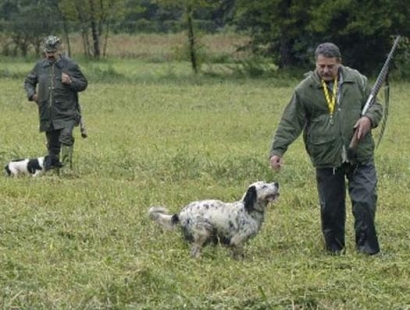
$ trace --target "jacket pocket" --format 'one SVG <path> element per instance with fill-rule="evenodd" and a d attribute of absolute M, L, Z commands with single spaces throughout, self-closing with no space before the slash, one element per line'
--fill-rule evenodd
<path fill-rule="evenodd" d="M 49 121 L 50 119 L 50 110 L 48 101 L 42 100 L 44 101 L 39 101 L 38 104 L 39 115 L 40 121 Z"/>
<path fill-rule="evenodd" d="M 71 110 L 72 108 L 72 104 L 70 102 L 62 100 L 55 100 L 55 104 L 54 105 L 56 109 L 60 112 L 67 112 Z"/>
<path fill-rule="evenodd" d="M 372 158 L 374 153 L 375 146 L 375 142 L 371 132 L 370 131 L 363 140 L 359 142 L 357 152 L 357 160 L 360 162 L 365 162 Z"/>
<path fill-rule="evenodd" d="M 332 159 L 334 156 L 336 144 L 336 139 L 332 136 L 320 136 L 318 137 L 310 137 L 307 142 L 307 151 L 312 160 L 315 165 L 324 165 L 332 163 Z"/>

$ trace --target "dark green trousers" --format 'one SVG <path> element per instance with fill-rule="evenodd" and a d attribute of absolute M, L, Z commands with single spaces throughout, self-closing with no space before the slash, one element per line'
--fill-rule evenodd
<path fill-rule="evenodd" d="M 49 154 L 53 154 L 59 157 L 60 155 L 61 146 L 64 145 L 69 146 L 73 146 L 75 141 L 74 137 L 73 136 L 73 131 L 75 123 L 74 122 L 67 127 L 60 129 L 55 130 L 57 129 L 51 128 L 50 130 L 46 131 L 47 145 L 48 152 Z"/>
<path fill-rule="evenodd" d="M 316 175 L 321 211 L 321 224 L 327 250 L 334 253 L 340 253 L 345 247 L 346 198 L 346 185 L 351 200 L 354 219 L 355 238 L 356 248 L 359 252 L 372 255 L 378 253 L 380 250 L 375 224 L 375 216 L 377 201 L 377 176 L 374 163 L 372 161 L 364 164 L 345 164 L 340 167 L 335 169 L 331 168 L 316 169 Z"/>

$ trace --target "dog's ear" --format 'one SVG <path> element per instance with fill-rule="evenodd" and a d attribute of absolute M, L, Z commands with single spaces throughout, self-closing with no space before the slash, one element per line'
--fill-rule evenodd
<path fill-rule="evenodd" d="M 4 168 L 8 176 L 12 175 L 11 174 L 11 171 L 9 165 L 6 165 Z"/>
<path fill-rule="evenodd" d="M 250 186 L 252 187 L 249 187 L 245 195 L 243 200 L 244 204 L 244 207 L 247 212 L 250 212 L 254 210 L 254 205 L 256 201 L 257 197 L 257 191 L 255 186 Z"/>

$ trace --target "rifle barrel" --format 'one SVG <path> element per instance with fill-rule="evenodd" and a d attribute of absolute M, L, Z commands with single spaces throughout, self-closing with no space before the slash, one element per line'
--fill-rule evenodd
<path fill-rule="evenodd" d="M 371 90 L 371 93 L 362 111 L 362 115 L 363 115 L 367 112 L 368 108 L 372 105 L 385 80 L 389 70 L 389 66 L 400 39 L 400 35 L 398 35 L 395 40 L 392 47 L 382 68 L 376 80 L 376 81 Z"/>
<path fill-rule="evenodd" d="M 398 43 L 400 39 L 400 35 L 398 35 L 395 40 L 393 45 L 383 66 L 380 72 L 374 85 L 371 90 L 371 92 L 362 110 L 361 115 L 364 115 L 367 111 L 374 103 L 378 93 L 381 88 L 383 83 L 385 80 L 389 70 L 389 66 L 394 53 L 397 47 Z M 350 142 L 347 152 L 347 156 L 350 161 L 356 161 L 356 152 L 357 146 L 360 141 L 357 136 L 357 129 L 356 129 Z"/>

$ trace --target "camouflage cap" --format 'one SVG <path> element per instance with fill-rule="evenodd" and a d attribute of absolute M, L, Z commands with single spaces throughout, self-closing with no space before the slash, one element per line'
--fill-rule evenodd
<path fill-rule="evenodd" d="M 60 47 L 61 42 L 59 38 L 55 36 L 51 35 L 44 40 L 43 48 L 44 52 L 53 53 L 57 51 Z"/>

